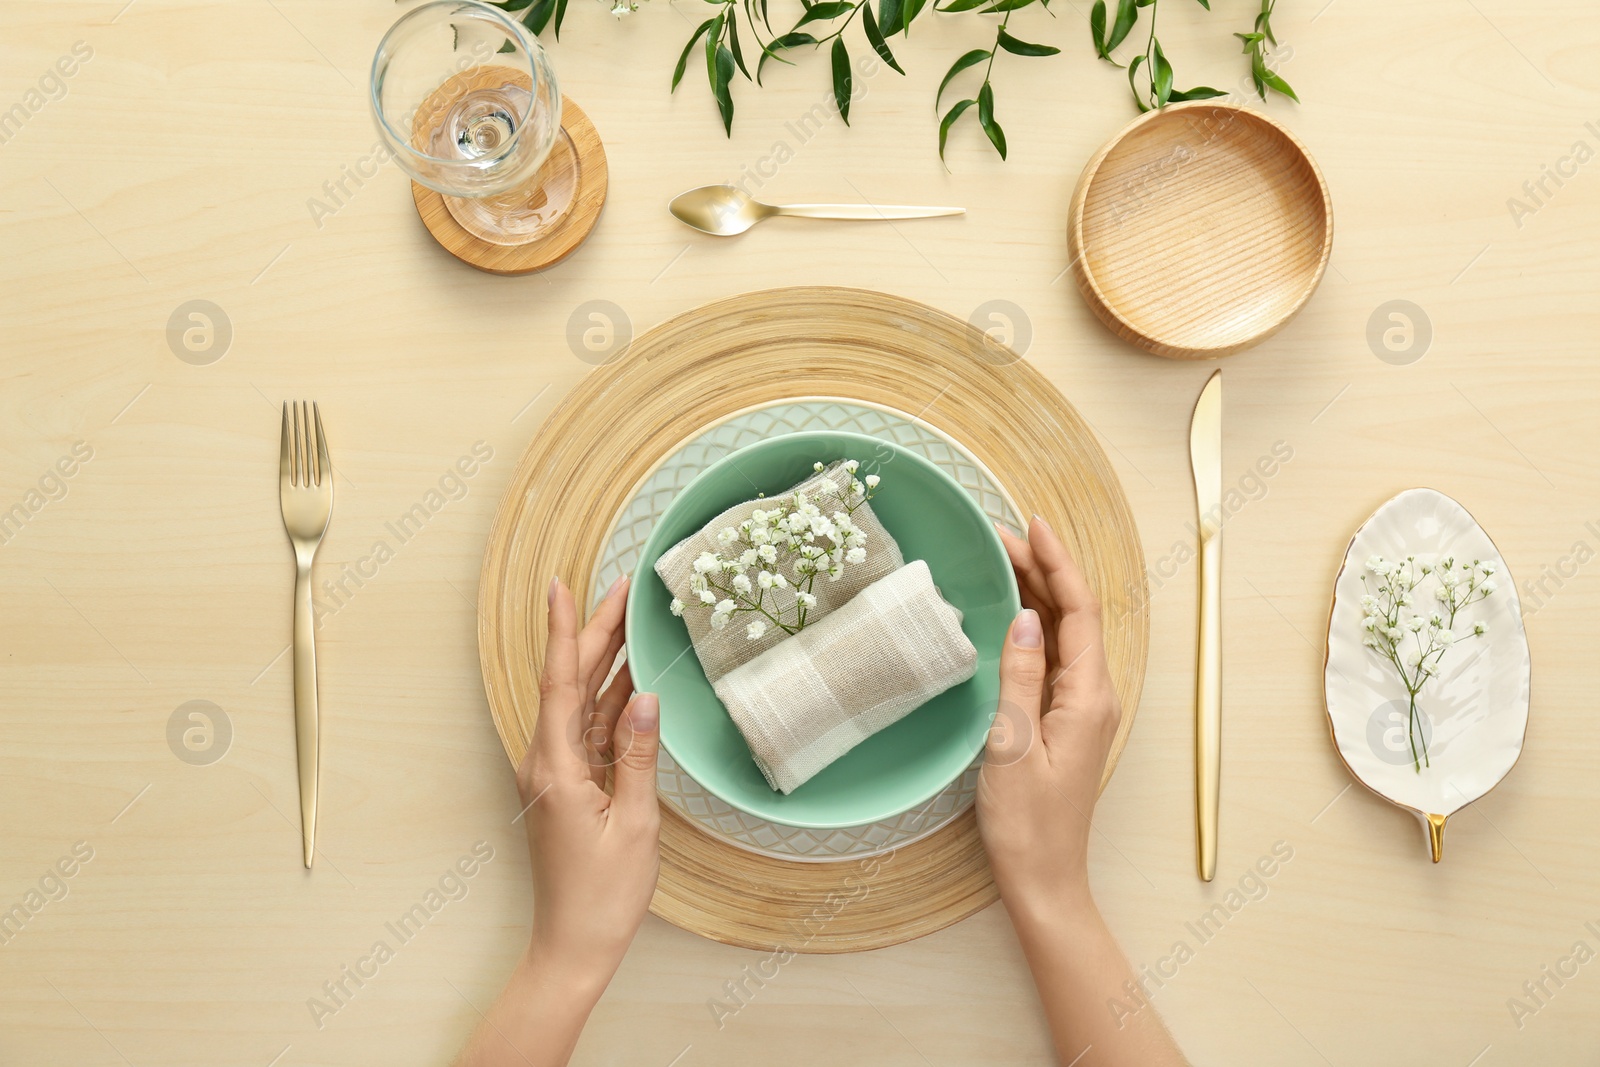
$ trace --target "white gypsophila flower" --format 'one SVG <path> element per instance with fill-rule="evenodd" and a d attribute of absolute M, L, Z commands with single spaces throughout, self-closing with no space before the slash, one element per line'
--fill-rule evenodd
<path fill-rule="evenodd" d="M 1380 644 L 1376 637 L 1370 636 L 1364 639 L 1363 644 L 1367 647 L 1373 649 L 1378 649 Z"/>
<path fill-rule="evenodd" d="M 716 539 L 719 544 L 727 545 L 732 543 L 739 539 L 739 531 L 733 527 L 729 526 L 724 528 L 717 534 Z"/>
<path fill-rule="evenodd" d="M 784 575 L 775 572 L 772 576 L 774 585 L 780 589 L 784 589 L 788 587 L 788 582 Z"/>
<path fill-rule="evenodd" d="M 1377 574 L 1379 566 L 1384 562 L 1381 557 L 1375 555 L 1368 558 L 1364 565 L 1365 569 L 1372 573 Z"/>
<path fill-rule="evenodd" d="M 858 495 L 865 495 L 865 487 L 861 481 L 857 480 L 853 480 L 850 487 L 853 494 Z"/>
<path fill-rule="evenodd" d="M 716 603 L 714 611 L 721 614 L 730 615 L 737 609 L 736 601 L 726 598 Z"/>
<path fill-rule="evenodd" d="M 1406 629 L 1414 633 L 1421 631 L 1424 625 L 1424 620 L 1418 616 L 1413 616 L 1405 622 Z"/>
<path fill-rule="evenodd" d="M 738 562 L 741 567 L 748 567 L 755 566 L 760 557 L 759 549 L 746 549 L 739 557 Z"/>
<path fill-rule="evenodd" d="M 818 599 L 815 595 L 808 592 L 802 592 L 797 594 L 797 602 L 808 610 L 813 608 L 817 605 Z"/>
<path fill-rule="evenodd" d="M 1495 574 L 1497 569 L 1495 564 L 1491 561 L 1485 561 L 1478 564 L 1480 570 L 1485 576 L 1489 576 Z"/>
<path fill-rule="evenodd" d="M 1486 578 L 1478 584 L 1478 588 L 1481 593 L 1486 596 L 1495 592 L 1498 587 L 1494 580 Z"/>
<path fill-rule="evenodd" d="M 827 577 L 830 582 L 837 582 L 840 578 L 842 574 L 842 568 L 836 565 L 829 568 L 827 572 Z"/>
<path fill-rule="evenodd" d="M 1482 622 L 1477 622 L 1474 626 L 1473 631 L 1475 636 L 1484 636 L 1488 631 L 1488 625 Z"/>
<path fill-rule="evenodd" d="M 1452 589 L 1459 584 L 1460 578 L 1454 571 L 1446 571 L 1441 576 L 1439 580 L 1444 587 L 1448 589 Z"/>
<path fill-rule="evenodd" d="M 683 614 L 685 605 L 681 599 L 677 598 L 673 598 L 669 606 L 669 610 L 672 615 L 680 618 Z"/>
<path fill-rule="evenodd" d="M 734 576 L 732 581 L 732 585 L 735 591 L 741 594 L 748 594 L 751 590 L 752 584 L 747 575 L 741 573 Z"/>
<path fill-rule="evenodd" d="M 825 465 L 820 461 L 818 461 L 813 464 L 813 471 L 820 473 L 825 469 Z"/>
<path fill-rule="evenodd" d="M 1369 614 L 1375 612 L 1377 608 L 1377 599 L 1372 595 L 1368 594 L 1362 596 L 1360 600 L 1361 607 Z"/>
<path fill-rule="evenodd" d="M 1368 631 L 1372 631 L 1376 629 L 1379 620 L 1377 616 L 1373 615 L 1369 615 L 1364 618 L 1362 622 L 1362 628 Z"/>
<path fill-rule="evenodd" d="M 1400 641 L 1404 636 L 1404 632 L 1398 627 L 1388 627 L 1383 632 L 1384 636 L 1393 641 Z"/>
<path fill-rule="evenodd" d="M 871 488 L 876 488 L 879 484 L 881 480 L 879 475 L 875 474 L 869 474 L 865 479 L 866 485 Z"/>
<path fill-rule="evenodd" d="M 1421 659 L 1421 655 L 1417 650 L 1410 650 L 1407 654 L 1405 658 L 1407 665 L 1414 668 L 1419 665 Z"/>
<path fill-rule="evenodd" d="M 748 639 L 753 640 L 759 639 L 766 631 L 767 627 L 767 623 L 763 620 L 758 619 L 749 623 L 746 629 L 746 635 Z"/>
<path fill-rule="evenodd" d="M 710 618 L 709 623 L 713 631 L 721 631 L 727 627 L 729 620 L 729 616 L 718 612 L 713 612 Z"/>
<path fill-rule="evenodd" d="M 776 547 L 769 544 L 762 544 L 757 551 L 757 555 L 761 562 L 769 564 L 776 562 L 778 554 Z"/>
<path fill-rule="evenodd" d="M 764 590 L 773 588 L 774 582 L 774 575 L 770 572 L 764 569 L 758 572 L 757 583 L 760 588 Z"/>
<path fill-rule="evenodd" d="M 696 573 L 705 574 L 720 568 L 721 562 L 716 554 L 708 551 L 700 552 L 694 562 L 693 567 Z"/>
<path fill-rule="evenodd" d="M 699 590 L 699 598 L 702 603 L 709 605 L 714 605 L 717 600 L 715 593 L 708 588 Z"/>
<path fill-rule="evenodd" d="M 1435 639 L 1441 647 L 1447 648 L 1454 644 L 1455 638 L 1454 633 L 1448 630 L 1441 630 Z"/>
<path fill-rule="evenodd" d="M 851 474 L 855 474 L 859 468 L 859 461 L 852 459 L 846 461 L 843 465 L 845 470 Z"/>
<path fill-rule="evenodd" d="M 865 561 L 866 557 L 866 553 L 865 549 L 859 548 L 852 548 L 846 554 L 846 561 L 852 564 L 859 564 Z"/>

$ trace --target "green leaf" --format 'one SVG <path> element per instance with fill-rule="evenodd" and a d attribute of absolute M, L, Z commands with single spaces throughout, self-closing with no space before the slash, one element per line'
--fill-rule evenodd
<path fill-rule="evenodd" d="M 903 28 L 900 21 L 903 13 L 902 0 L 879 0 L 877 23 L 884 37 L 892 36 Z"/>
<path fill-rule="evenodd" d="M 1031 5 L 1036 0 L 998 0 L 990 6 L 984 9 L 984 13 L 1002 13 L 1021 9 Z"/>
<path fill-rule="evenodd" d="M 555 11 L 554 0 L 534 0 L 527 10 L 523 18 L 524 25 L 536 36 L 542 33 L 548 24 Z"/>
<path fill-rule="evenodd" d="M 832 49 L 832 79 L 834 98 L 842 119 L 848 125 L 853 82 L 852 71 L 847 47 L 842 37 L 835 37 Z"/>
<path fill-rule="evenodd" d="M 1139 110 L 1143 112 L 1150 110 L 1143 96 L 1139 91 L 1135 79 L 1135 75 L 1140 66 L 1145 60 L 1145 56 L 1141 54 L 1134 57 L 1127 69 L 1129 85 Z"/>
<path fill-rule="evenodd" d="M 975 49 L 966 53 L 956 60 L 941 82 L 936 97 L 936 110 L 939 105 L 940 98 L 950 82 L 960 72 L 988 59 L 992 55 L 991 51 L 983 49 Z"/>
<path fill-rule="evenodd" d="M 557 40 L 559 40 L 561 28 L 563 23 L 568 4 L 568 0 L 556 0 L 554 19 L 554 30 Z"/>
<path fill-rule="evenodd" d="M 735 68 L 734 60 L 730 51 L 726 46 L 718 45 L 716 49 L 714 67 L 713 94 L 717 102 L 725 128 L 726 133 L 730 138 L 734 107 L 729 87 Z"/>
<path fill-rule="evenodd" d="M 1117 12 L 1110 34 L 1105 43 L 1105 52 L 1108 53 L 1120 45 L 1127 37 L 1138 17 L 1136 0 L 1119 0 Z"/>
<path fill-rule="evenodd" d="M 1155 94 L 1156 108 L 1165 107 L 1172 90 L 1174 73 L 1171 64 L 1166 58 L 1158 41 L 1154 41 L 1152 88 Z"/>
<path fill-rule="evenodd" d="M 896 61 L 880 31 L 869 2 L 862 5 L 863 27 L 867 39 L 882 60 L 892 68 L 903 75 L 904 71 Z"/>
<path fill-rule="evenodd" d="M 991 0 L 949 0 L 943 6 L 935 5 L 935 10 L 941 12 L 958 12 L 976 9 L 988 4 Z"/>
<path fill-rule="evenodd" d="M 817 21 L 828 21 L 839 17 L 853 10 L 855 5 L 847 0 L 824 0 L 811 5 L 796 24 L 796 28 Z"/>
<path fill-rule="evenodd" d="M 759 85 L 765 62 L 770 58 L 786 64 L 790 63 L 777 52 L 807 44 L 814 45 L 818 43 L 817 39 L 809 33 L 799 32 L 790 32 L 774 39 L 767 44 L 758 63 L 757 80 Z"/>
<path fill-rule="evenodd" d="M 737 21 L 736 17 L 730 17 L 727 22 L 729 33 L 729 40 L 733 58 L 738 68 L 749 81 L 751 77 L 742 55 L 737 30 Z"/>
<path fill-rule="evenodd" d="M 497 50 L 499 54 L 515 52 L 516 47 L 513 41 L 507 38 Z"/>
<path fill-rule="evenodd" d="M 1204 8 L 1209 11 L 1210 9 L 1210 5 L 1209 0 L 1197 0 L 1198 3 Z"/>
<path fill-rule="evenodd" d="M 1094 0 L 1090 17 L 1091 35 L 1098 56 L 1103 59 L 1109 59 L 1104 42 L 1105 38 L 1107 11 L 1104 0 Z"/>
<path fill-rule="evenodd" d="M 717 50 L 720 46 L 720 39 L 726 16 L 726 7 L 716 16 L 706 38 L 705 48 L 708 82 L 714 90 L 717 82 Z"/>
<path fill-rule="evenodd" d="M 912 22 L 925 6 L 926 0 L 902 0 L 901 32 L 908 36 L 910 27 Z"/>
<path fill-rule="evenodd" d="M 492 5 L 508 13 L 515 12 L 523 9 L 531 4 L 534 0 L 502 0 L 502 2 L 493 3 Z"/>
<path fill-rule="evenodd" d="M 1299 103 L 1298 97 L 1290 86 L 1282 77 L 1271 71 L 1264 68 L 1262 78 L 1266 85 L 1281 94 Z"/>
<path fill-rule="evenodd" d="M 1060 49 L 1056 47 L 1031 43 L 1019 40 L 1008 33 L 1002 26 L 998 31 L 997 43 L 999 47 L 1013 54 L 1034 57 L 1054 55 L 1059 53 Z"/>
<path fill-rule="evenodd" d="M 1198 86 L 1187 90 L 1173 90 L 1169 96 L 1169 102 L 1178 102 L 1216 98 L 1227 95 L 1224 91 L 1205 86 Z"/>
<path fill-rule="evenodd" d="M 1256 44 L 1264 39 L 1263 35 L 1259 32 L 1245 33 L 1234 32 L 1234 36 L 1244 42 L 1240 52 L 1249 53 L 1253 51 Z"/>
<path fill-rule="evenodd" d="M 978 102 L 974 99 L 964 99 L 953 106 L 941 121 L 939 133 L 939 153 L 941 161 L 943 161 L 948 133 L 953 124 L 970 108 Z"/>
<path fill-rule="evenodd" d="M 1003 160 L 1006 158 L 1007 151 L 1004 133 L 999 124 L 995 121 L 993 113 L 993 91 L 990 83 L 986 82 L 981 88 L 978 97 L 979 121 L 981 127 Z"/>
<path fill-rule="evenodd" d="M 716 20 L 715 18 L 710 18 L 701 23 L 684 47 L 681 53 L 675 68 L 671 84 L 672 92 L 677 88 L 685 72 L 689 54 L 698 40 L 703 35 L 712 27 Z"/>

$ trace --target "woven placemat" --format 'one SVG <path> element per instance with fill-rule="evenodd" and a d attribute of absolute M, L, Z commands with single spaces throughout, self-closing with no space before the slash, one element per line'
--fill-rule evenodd
<path fill-rule="evenodd" d="M 1124 714 L 1105 773 L 1108 780 L 1134 721 L 1148 649 L 1144 564 L 1137 532 L 1119 481 L 1090 428 L 1045 377 L 969 324 L 926 305 L 876 292 L 829 287 L 796 287 L 744 294 L 685 313 L 643 334 L 617 359 L 591 373 L 547 419 L 517 465 L 489 534 L 478 597 L 480 656 L 490 710 L 511 762 L 519 763 L 535 728 L 545 635 L 544 594 L 553 574 L 578 590 L 588 589 L 599 543 L 640 480 L 679 443 L 746 408 L 784 396 L 831 395 L 890 406 L 927 421 L 955 438 L 990 469 L 1024 510 L 1042 515 L 1066 539 L 1105 608 L 1107 656 Z M 651 911 L 691 932 L 741 947 L 823 953 L 854 951 L 902 943 L 957 922 L 997 899 L 971 811 L 936 833 L 893 851 L 837 863 L 790 862 L 745 851 L 692 826 L 682 815 L 663 806 L 660 880 Z"/>

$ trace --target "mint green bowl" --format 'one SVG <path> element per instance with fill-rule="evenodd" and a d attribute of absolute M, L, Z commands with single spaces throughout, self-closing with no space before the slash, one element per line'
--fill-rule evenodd
<path fill-rule="evenodd" d="M 629 592 L 626 631 L 628 659 L 636 688 L 660 696 L 662 743 L 681 767 L 708 791 L 736 808 L 773 822 L 817 830 L 856 826 L 892 818 L 932 798 L 966 769 L 982 749 L 998 700 L 998 660 L 1007 631 L 1020 606 L 1014 574 L 993 524 L 969 493 L 933 463 L 888 441 L 844 432 L 804 432 L 771 438 L 740 450 L 707 468 L 667 508 L 646 542 Z M 774 497 L 811 475 L 813 462 L 858 459 L 861 476 L 877 472 L 884 480 L 871 505 L 907 560 L 925 559 L 942 596 L 963 613 L 962 628 L 977 649 L 979 661 L 974 677 L 938 696 L 864 742 L 785 797 L 766 783 L 740 734 L 702 671 L 684 623 L 668 611 L 672 595 L 652 569 L 661 554 L 726 509 L 762 492 Z"/>

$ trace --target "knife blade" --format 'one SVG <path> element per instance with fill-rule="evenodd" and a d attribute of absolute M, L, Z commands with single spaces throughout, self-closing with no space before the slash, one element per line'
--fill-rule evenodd
<path fill-rule="evenodd" d="M 1220 368 L 1209 378 L 1196 403 L 1190 427 L 1190 457 L 1195 488 L 1199 535 L 1199 582 L 1195 698 L 1195 800 L 1197 865 L 1200 878 L 1209 883 L 1215 876 L 1220 802 L 1221 725 L 1221 625 L 1220 580 L 1222 552 L 1222 385 Z"/>

